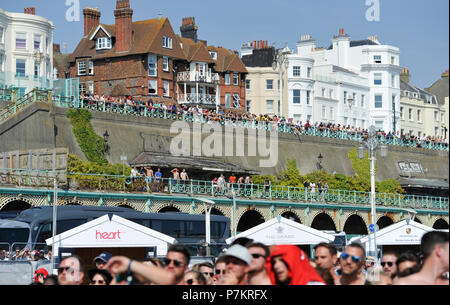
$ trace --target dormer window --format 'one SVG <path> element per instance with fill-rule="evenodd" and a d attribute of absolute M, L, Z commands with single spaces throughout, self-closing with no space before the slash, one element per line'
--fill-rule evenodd
<path fill-rule="evenodd" d="M 210 51 L 209 53 L 213 60 L 217 60 L 217 52 L 214 52 Z"/>
<path fill-rule="evenodd" d="M 162 38 L 162 45 L 165 49 L 166 48 L 172 49 L 172 38 L 164 36 Z"/>
<path fill-rule="evenodd" d="M 98 38 L 96 44 L 96 49 L 99 50 L 107 49 L 111 49 L 111 39 L 107 37 L 101 37 L 103 38 Z"/>

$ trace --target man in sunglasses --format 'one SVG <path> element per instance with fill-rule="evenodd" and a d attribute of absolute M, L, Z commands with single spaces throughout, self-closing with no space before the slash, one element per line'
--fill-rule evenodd
<path fill-rule="evenodd" d="M 206 285 L 211 285 L 213 284 L 214 272 L 214 267 L 211 263 L 207 262 L 204 262 L 199 265 L 199 272 L 203 274 L 206 279 Z"/>
<path fill-rule="evenodd" d="M 165 269 L 173 274 L 175 279 L 175 283 L 173 284 L 180 285 L 184 285 L 184 273 L 188 271 L 189 267 L 190 256 L 189 251 L 185 246 L 181 245 L 173 245 L 169 247 L 168 252 L 165 259 L 164 258 Z"/>
<path fill-rule="evenodd" d="M 225 274 L 221 279 L 218 284 L 221 285 L 247 285 L 247 276 L 250 269 L 251 260 L 251 256 L 247 248 L 239 244 L 235 244 L 229 248 L 226 252 L 220 255 L 219 258 L 224 261 L 226 265 L 226 269 Z"/>
<path fill-rule="evenodd" d="M 398 253 L 394 251 L 386 251 L 388 252 L 384 252 L 381 261 L 381 265 L 383 269 L 383 271 L 387 273 L 392 277 L 394 277 L 397 271 L 396 261 L 398 258 Z"/>
<path fill-rule="evenodd" d="M 215 271 L 214 284 L 217 284 L 221 279 L 224 274 L 225 276 L 226 265 L 222 258 L 221 260 L 220 258 L 216 261 L 215 266 Z"/>
<path fill-rule="evenodd" d="M 335 278 L 335 285 L 365 285 L 365 278 L 363 272 L 365 264 L 365 250 L 360 244 L 356 243 L 352 243 L 345 248 L 340 257 L 341 271 L 341 276 Z"/>
<path fill-rule="evenodd" d="M 265 245 L 261 243 L 252 243 L 247 247 L 252 257 L 251 259 L 250 270 L 248 276 L 248 285 L 272 285 L 271 281 L 269 276 L 265 265 L 266 259 L 270 256 L 270 252 L 269 248 Z"/>
<path fill-rule="evenodd" d="M 74 256 L 67 257 L 62 260 L 58 268 L 58 285 L 80 285 L 83 283 L 84 275 L 84 265 L 81 259 L 77 256 L 73 255 Z"/>

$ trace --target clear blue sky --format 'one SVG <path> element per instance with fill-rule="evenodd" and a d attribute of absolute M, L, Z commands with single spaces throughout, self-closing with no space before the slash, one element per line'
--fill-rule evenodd
<path fill-rule="evenodd" d="M 129 0 L 134 11 L 133 20 L 155 19 L 160 11 L 169 20 L 178 35 L 182 18 L 194 16 L 199 27 L 198 34 L 200 39 L 207 40 L 209 44 L 240 50 L 241 44 L 255 40 L 268 40 L 270 45 L 275 43 L 276 47 L 283 47 L 287 41 L 292 50 L 302 34 L 309 34 L 316 39 L 318 46 L 328 47 L 331 43 L 332 36 L 337 34 L 340 28 L 344 28 L 345 32 L 351 36 L 352 40 L 359 40 L 375 34 L 381 43 L 399 47 L 401 52 L 401 65 L 410 68 L 412 84 L 422 88 L 427 87 L 440 78 L 441 73 L 449 68 L 449 0 L 378 0 L 380 4 L 380 21 L 370 22 L 366 20 L 366 11 L 371 7 L 366 5 L 366 0 L 230 0 L 226 1 L 208 0 Z M 114 24 L 115 0 L 67 0 L 69 2 L 80 1 L 80 21 L 70 22 L 66 21 L 66 12 L 69 8 L 64 0 L 1 0 L 0 8 L 8 11 L 23 12 L 24 7 L 35 6 L 38 14 L 51 20 L 55 25 L 55 43 L 67 43 L 67 51 L 72 53 L 83 33 L 83 22 L 82 9 L 87 6 L 97 7 L 102 11 L 101 23 Z"/>

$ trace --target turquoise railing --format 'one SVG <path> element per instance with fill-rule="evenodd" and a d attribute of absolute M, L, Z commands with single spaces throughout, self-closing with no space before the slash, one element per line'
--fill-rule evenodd
<path fill-rule="evenodd" d="M 195 180 L 182 181 L 169 178 L 157 178 L 147 179 L 143 177 L 137 177 L 133 178 L 129 176 L 106 175 L 75 173 L 68 173 L 66 177 L 69 188 L 92 191 L 129 192 L 146 193 L 150 192 L 195 195 L 220 196 L 229 196 L 233 190 L 237 198 L 242 198 L 268 200 L 281 200 L 317 203 L 357 204 L 370 205 L 371 192 L 328 189 L 316 189 L 312 190 L 302 187 L 248 184 L 226 183 L 222 185 L 215 184 L 211 181 Z M 376 193 L 375 198 L 376 204 L 382 206 L 424 209 L 449 210 L 449 197 L 439 197 L 381 193 Z M 55 175 L 53 171 L 18 169 L 0 169 L 0 185 L 41 186 L 53 187 L 53 179 Z"/>
<path fill-rule="evenodd" d="M 126 104 L 121 105 L 114 103 L 90 101 L 84 101 L 80 99 L 79 108 L 88 109 L 94 111 L 109 112 L 130 115 L 177 120 L 183 120 L 189 122 L 194 122 L 205 123 L 214 120 L 203 115 L 196 115 L 187 112 L 177 113 L 173 113 L 168 110 L 160 108 L 149 109 L 142 104 L 135 106 L 126 105 Z M 307 129 L 302 127 L 300 131 L 296 126 L 291 124 L 270 122 L 254 120 L 248 120 L 236 121 L 222 116 L 219 122 L 221 125 L 248 128 L 261 129 L 269 131 L 277 131 L 283 133 L 288 133 L 298 135 L 305 135 L 356 141 L 358 142 L 363 140 L 364 136 L 355 132 L 339 131 L 334 132 L 328 129 L 321 130 L 313 126 Z M 420 147 L 433 150 L 449 150 L 448 144 L 440 143 L 424 142 L 408 140 L 404 140 L 394 137 L 386 137 L 379 134 L 378 139 L 381 144 L 402 146 L 411 147 L 419 147 L 419 142 L 421 145 Z M 72 101 L 65 101 L 64 107 L 74 108 Z"/>
<path fill-rule="evenodd" d="M 42 102 L 48 101 L 51 96 L 51 91 L 35 89 L 31 91 L 20 97 L 15 101 L 10 102 L 9 104 L 0 110 L 0 122 L 4 121 L 10 117 L 18 113 L 29 104 L 36 101 L 44 101 Z"/>

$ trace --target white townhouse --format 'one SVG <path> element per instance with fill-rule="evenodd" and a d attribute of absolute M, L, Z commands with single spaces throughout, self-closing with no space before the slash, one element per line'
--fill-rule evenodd
<path fill-rule="evenodd" d="M 37 15 L 34 7 L 24 9 L 24 13 L 7 12 L 0 8 L 0 87 L 11 86 L 18 87 L 20 95 L 24 94 L 37 87 L 42 88 L 52 88 L 53 64 L 53 32 L 55 28 L 52 22 L 45 18 Z"/>
<path fill-rule="evenodd" d="M 297 52 L 287 55 L 289 65 L 288 70 L 287 99 L 283 101 L 283 115 L 296 121 L 325 122 L 330 122 L 362 128 L 367 128 L 371 125 L 375 125 L 377 129 L 382 129 L 386 131 L 400 131 L 401 127 L 400 108 L 400 81 L 399 48 L 381 44 L 375 35 L 365 40 L 354 41 L 341 29 L 338 35 L 332 39 L 332 45 L 327 49 L 317 47 L 314 39 L 309 35 L 302 35 L 300 40 L 297 44 Z"/>

